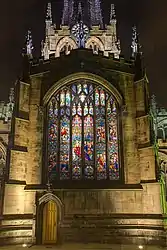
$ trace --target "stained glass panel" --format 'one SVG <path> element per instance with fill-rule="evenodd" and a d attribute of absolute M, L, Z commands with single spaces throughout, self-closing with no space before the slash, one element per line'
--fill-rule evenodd
<path fill-rule="evenodd" d="M 68 179 L 70 175 L 69 162 L 70 144 L 70 122 L 69 118 L 65 117 L 64 116 L 60 122 L 60 179 Z"/>
<path fill-rule="evenodd" d="M 99 105 L 99 92 L 96 88 L 95 93 L 95 105 Z"/>
<path fill-rule="evenodd" d="M 68 90 L 66 93 L 66 106 L 70 106 L 71 99 L 70 92 Z"/>
<path fill-rule="evenodd" d="M 49 177 L 52 182 L 56 178 L 63 180 L 71 179 L 75 180 L 86 179 L 95 180 L 104 180 L 108 178 L 110 180 L 120 180 L 119 152 L 118 135 L 118 112 L 116 103 L 112 95 L 102 87 L 85 80 L 81 80 L 68 85 L 63 88 L 53 96 L 48 106 L 48 167 Z"/>
<path fill-rule="evenodd" d="M 112 99 L 109 102 L 108 100 L 107 110 L 108 124 L 109 136 L 108 140 L 109 156 L 109 179 L 114 180 L 118 180 L 119 178 L 119 171 L 118 152 L 118 147 L 117 128 L 117 119 L 116 106 Z"/>
<path fill-rule="evenodd" d="M 58 114 L 57 103 L 54 97 L 52 99 L 49 106 L 48 113 L 49 120 L 48 127 L 48 153 L 49 151 L 48 158 L 48 172 L 50 180 L 54 179 L 56 177 L 57 173 L 57 128 L 58 130 L 57 118 Z"/>
<path fill-rule="evenodd" d="M 65 92 L 63 91 L 61 91 L 60 96 L 60 106 L 64 106 L 65 104 Z"/>
<path fill-rule="evenodd" d="M 102 106 L 105 106 L 105 95 L 104 90 L 100 90 L 100 101 Z"/>
<path fill-rule="evenodd" d="M 85 178 L 89 179 L 93 179 L 94 177 L 93 160 L 94 147 L 94 143 L 93 122 L 93 117 L 92 117 L 89 115 L 84 118 L 84 149 L 85 167 Z"/>
<path fill-rule="evenodd" d="M 107 174 L 106 157 L 106 140 L 105 123 L 105 119 L 100 117 L 97 121 L 96 124 L 96 155 L 97 173 L 97 179 L 105 179 L 107 178 Z"/>
<path fill-rule="evenodd" d="M 81 177 L 82 172 L 81 169 L 81 152 L 82 134 L 82 122 L 81 118 L 77 115 L 73 117 L 72 124 L 72 178 L 75 179 L 80 179 Z"/>

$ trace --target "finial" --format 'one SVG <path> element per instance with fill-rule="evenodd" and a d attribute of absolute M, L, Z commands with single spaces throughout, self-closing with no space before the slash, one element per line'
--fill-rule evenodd
<path fill-rule="evenodd" d="M 111 4 L 110 18 L 110 24 L 111 24 L 116 21 L 115 7 L 114 4 Z"/>
<path fill-rule="evenodd" d="M 131 44 L 132 52 L 132 57 L 135 58 L 137 54 L 141 54 L 140 48 L 141 50 L 141 45 L 139 43 L 139 33 L 138 35 L 136 26 L 133 26 L 132 29 L 132 46 Z"/>
<path fill-rule="evenodd" d="M 48 178 L 48 183 L 46 184 L 47 186 L 47 192 L 50 193 L 51 193 L 52 185 L 51 186 L 50 182 Z"/>
<path fill-rule="evenodd" d="M 47 10 L 46 19 L 48 21 L 52 21 L 52 11 L 51 2 L 48 2 L 47 6 Z"/>
<path fill-rule="evenodd" d="M 32 51 L 33 53 L 34 46 L 33 48 L 32 38 L 32 34 L 30 30 L 29 29 L 26 37 L 26 53 L 29 58 L 33 58 Z"/>
<path fill-rule="evenodd" d="M 133 26 L 132 31 L 132 46 L 131 44 L 132 52 L 132 56 L 135 60 L 135 65 L 136 71 L 134 80 L 137 81 L 143 78 L 145 73 L 143 65 L 143 62 L 142 53 L 140 49 L 141 49 L 141 46 L 139 42 L 139 33 L 138 35 L 136 26 Z"/>
<path fill-rule="evenodd" d="M 133 26 L 132 29 L 132 46 L 131 44 L 132 52 L 132 57 L 134 58 L 138 51 L 138 46 L 137 43 L 138 43 L 137 39 L 138 41 L 137 36 L 137 31 L 136 26 Z"/>

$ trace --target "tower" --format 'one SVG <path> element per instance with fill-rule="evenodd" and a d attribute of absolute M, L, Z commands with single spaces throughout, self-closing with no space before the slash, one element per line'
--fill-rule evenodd
<path fill-rule="evenodd" d="M 105 30 L 103 21 L 101 8 L 100 4 L 100 0 L 94 0 L 80 1 L 78 2 L 74 1 L 64 0 L 64 4 L 60 29 L 55 30 L 54 25 L 51 20 L 51 14 L 46 19 L 46 28 L 45 37 L 41 52 L 45 59 L 48 59 L 50 54 L 55 54 L 55 57 L 59 57 L 61 52 L 65 52 L 66 54 L 70 54 L 70 51 L 79 47 L 78 39 L 79 35 L 79 30 L 82 29 L 82 35 L 84 38 L 84 47 L 87 48 L 92 49 L 95 54 L 99 54 L 97 53 L 101 50 L 106 57 L 109 53 L 113 53 L 116 58 L 119 58 L 120 50 L 120 43 L 117 37 L 116 18 L 114 6 L 112 3 L 111 8 L 110 21 Z M 51 4 L 49 4 L 47 13 L 51 13 Z M 81 18 L 82 24 L 78 26 L 79 18 Z"/>
<path fill-rule="evenodd" d="M 8 123 L 0 116 L 0 161 L 6 162 L 5 173 L 1 179 L 1 190 L 0 243 L 37 245 L 63 244 L 68 249 L 68 243 L 79 244 L 91 244 L 91 248 L 106 248 L 106 243 L 110 249 L 113 243 L 121 244 L 121 249 L 126 244 L 144 245 L 151 244 L 166 244 L 165 227 L 166 201 L 164 183 L 165 178 L 159 178 L 158 148 L 153 137 L 152 111 L 150 107 L 148 79 L 143 72 L 140 50 L 136 49 L 136 37 L 133 41 L 132 47 L 135 58 L 128 61 L 119 56 L 120 50 L 117 34 L 115 8 L 111 5 L 110 21 L 105 28 L 101 26 L 102 20 L 100 13 L 100 1 L 76 1 L 72 2 L 65 0 L 63 16 L 60 30 L 52 23 L 52 12 L 50 2 L 47 7 L 45 40 L 42 52 L 44 58 L 32 59 L 32 39 L 29 35 L 27 53 L 24 53 L 25 67 L 15 86 L 14 110 L 13 115 L 10 119 L 11 128 L 4 134 L 4 129 Z M 1 104 L 0 109 L 6 110 L 5 102 Z M 89 23 L 86 23 L 86 17 L 90 13 Z M 13 94 L 10 94 L 10 102 L 13 102 Z"/>

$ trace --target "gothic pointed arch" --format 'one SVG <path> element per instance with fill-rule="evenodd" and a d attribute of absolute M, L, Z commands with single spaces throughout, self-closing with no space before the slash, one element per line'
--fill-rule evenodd
<path fill-rule="evenodd" d="M 71 74 L 61 79 L 53 84 L 51 88 L 47 91 L 43 99 L 43 105 L 46 106 L 50 99 L 56 91 L 66 85 L 73 81 L 79 80 L 81 79 L 85 79 L 89 81 L 94 81 L 95 83 L 103 86 L 114 95 L 114 97 L 116 100 L 119 106 L 122 106 L 123 102 L 123 98 L 122 96 L 115 86 L 107 80 L 103 78 L 100 76 L 87 72 L 79 72 L 77 73 Z"/>
<path fill-rule="evenodd" d="M 46 108 L 47 131 L 46 135 L 47 147 L 47 168 L 49 181 L 53 183 L 57 180 L 70 180 L 74 181 L 79 180 L 97 180 L 121 180 L 120 169 L 121 171 L 120 164 L 119 153 L 120 149 L 119 140 L 119 126 L 120 106 L 122 102 L 121 96 L 115 87 L 103 79 L 92 74 L 78 73 L 69 76 L 56 83 L 48 92 L 44 97 L 44 101 Z"/>
<path fill-rule="evenodd" d="M 63 205 L 61 201 L 57 196 L 50 192 L 49 192 L 45 194 L 41 197 L 39 199 L 38 203 L 39 207 L 42 206 L 48 202 L 51 201 L 55 202 L 58 208 L 58 215 L 59 223 L 62 219 L 63 215 Z"/>
<path fill-rule="evenodd" d="M 59 41 L 57 45 L 56 52 L 56 57 L 59 57 L 60 56 L 60 52 L 63 52 L 64 50 L 65 54 L 69 54 L 70 53 L 69 49 L 70 47 L 70 50 L 78 48 L 77 47 L 77 46 L 74 40 L 71 38 L 67 36 L 66 36 L 61 39 Z"/>
<path fill-rule="evenodd" d="M 94 52 L 102 51 L 106 50 L 104 48 L 104 46 L 100 39 L 94 36 L 90 37 L 87 41 L 85 45 L 85 47 L 89 49 L 93 49 Z"/>

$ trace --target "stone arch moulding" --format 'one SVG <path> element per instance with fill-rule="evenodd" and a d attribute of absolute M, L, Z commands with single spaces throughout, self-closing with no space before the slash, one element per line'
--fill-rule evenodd
<path fill-rule="evenodd" d="M 59 57 L 61 49 L 63 48 L 63 46 L 67 44 L 71 46 L 71 49 L 77 49 L 77 46 L 75 42 L 72 38 L 67 37 L 63 37 L 65 38 L 60 39 L 57 45 L 56 52 L 56 57 Z"/>
<path fill-rule="evenodd" d="M 90 38 L 89 38 L 86 43 L 85 46 L 87 48 L 91 47 L 89 46 L 93 44 L 91 43 L 94 43 L 99 47 L 100 51 L 104 51 L 104 46 L 100 39 L 94 36 Z"/>
<path fill-rule="evenodd" d="M 65 77 L 61 79 L 57 82 L 48 90 L 43 99 L 43 103 L 45 107 L 46 106 L 50 99 L 56 91 L 60 89 L 60 88 L 73 81 L 79 80 L 80 79 L 84 79 L 92 81 L 100 85 L 104 86 L 107 90 L 111 92 L 115 98 L 115 99 L 120 106 L 122 106 L 123 102 L 123 100 L 122 96 L 116 88 L 109 82 L 105 79 L 99 76 L 95 75 L 91 73 L 85 72 L 80 72 L 78 73 L 72 74 Z"/>
<path fill-rule="evenodd" d="M 2 139 L 0 137 L 0 150 L 5 158 L 6 160 L 6 146 L 4 144 Z"/>
<path fill-rule="evenodd" d="M 6 167 L 6 152 L 7 154 L 6 150 L 7 151 L 6 147 L 3 142 L 3 139 L 2 141 L 0 137 L 0 177 L 2 178 L 4 176 L 4 172 Z"/>
<path fill-rule="evenodd" d="M 43 205 L 48 202 L 50 201 L 54 201 L 56 204 L 58 208 L 58 217 L 59 223 L 62 221 L 63 217 L 63 204 L 59 198 L 55 195 L 52 193 L 47 193 L 43 195 L 43 196 L 39 198 L 39 203 L 38 201 L 39 206 Z"/>

